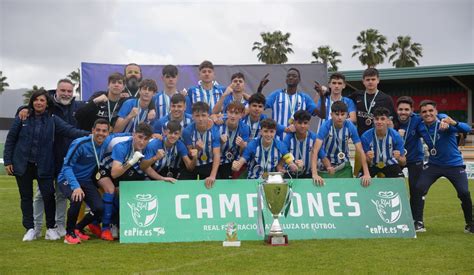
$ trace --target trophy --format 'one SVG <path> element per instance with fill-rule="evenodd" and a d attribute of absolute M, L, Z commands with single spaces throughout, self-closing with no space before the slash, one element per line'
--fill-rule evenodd
<path fill-rule="evenodd" d="M 265 237 L 265 241 L 269 244 L 273 246 L 280 246 L 288 244 L 288 236 L 284 234 L 280 225 L 278 218 L 280 214 L 284 209 L 287 204 L 288 194 L 290 190 L 288 183 L 283 178 L 282 173 L 276 172 L 270 172 L 268 177 L 263 183 L 263 190 L 268 208 L 272 214 L 273 218 L 273 222 L 271 226 L 269 234 Z"/>
<path fill-rule="evenodd" d="M 237 236 L 237 227 L 235 223 L 233 222 L 231 222 L 227 224 L 226 233 L 226 239 L 227 240 L 223 241 L 223 246 L 226 247 L 240 247 L 240 241 L 238 241 Z"/>

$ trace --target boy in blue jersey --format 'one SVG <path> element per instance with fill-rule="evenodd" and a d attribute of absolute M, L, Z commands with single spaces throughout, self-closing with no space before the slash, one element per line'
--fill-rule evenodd
<path fill-rule="evenodd" d="M 299 167 L 303 167 L 298 172 L 292 173 L 292 177 L 303 178 L 311 178 L 311 157 L 312 151 L 311 149 L 316 139 L 316 134 L 309 130 L 309 123 L 311 119 L 311 114 L 304 110 L 299 110 L 294 115 L 294 119 L 293 124 L 295 128 L 295 133 L 290 133 L 284 138 L 284 143 L 295 158 L 295 163 Z M 326 157 L 325 150 L 320 150 L 317 156 L 325 165 L 329 166 L 329 161 Z M 317 163 L 318 159 L 313 161 Z"/>
<path fill-rule="evenodd" d="M 371 178 L 362 145 L 355 126 L 348 118 L 348 106 L 342 101 L 337 101 L 332 104 L 331 109 L 331 119 L 324 122 L 318 132 L 316 142 L 314 143 L 312 161 L 312 177 L 315 183 L 319 185 L 325 184 L 322 177 L 329 178 L 352 178 L 353 173 L 350 161 L 348 142 L 351 139 L 359 155 L 363 170 L 363 175 L 361 179 L 362 186 L 369 186 Z M 318 174 L 315 157 L 319 152 L 323 147 L 331 163 L 332 171 L 328 170 L 329 173 L 324 173 L 319 176 Z"/>
<path fill-rule="evenodd" d="M 153 179 L 162 180 L 173 182 L 172 178 L 179 180 L 182 168 L 182 163 L 184 163 L 185 167 L 188 171 L 194 170 L 197 160 L 197 149 L 192 149 L 188 155 L 188 150 L 184 143 L 181 139 L 182 128 L 179 122 L 175 121 L 169 121 L 166 126 L 166 135 L 162 140 L 158 139 L 154 139 L 150 141 L 145 149 L 145 156 L 140 165 L 141 169 L 143 170 L 152 165 L 153 170 L 158 173 L 162 177 L 167 177 L 165 178 L 159 178 L 154 172 L 149 176 Z"/>
<path fill-rule="evenodd" d="M 367 130 L 361 137 L 362 144 L 369 166 L 370 176 L 373 177 L 381 172 L 386 178 L 401 177 L 405 177 L 400 167 L 406 165 L 406 158 L 402 139 L 398 132 L 392 128 L 387 127 L 391 122 L 389 118 L 390 112 L 386 107 L 378 107 L 373 111 L 374 119 L 374 128 Z"/>
<path fill-rule="evenodd" d="M 151 79 L 145 79 L 140 82 L 139 87 L 139 98 L 133 98 L 129 99 L 123 103 L 118 113 L 118 118 L 114 128 L 114 132 L 133 132 L 139 123 L 143 122 L 149 124 L 151 119 L 148 115 L 150 111 L 150 105 L 152 102 L 152 98 L 154 94 L 158 88 L 155 81 Z"/>
<path fill-rule="evenodd" d="M 192 115 L 185 113 L 186 107 L 186 99 L 183 95 L 178 93 L 173 95 L 170 100 L 170 112 L 166 115 L 160 119 L 155 121 L 153 125 L 153 129 L 154 133 L 159 133 L 157 134 L 163 135 L 166 128 L 167 123 L 170 121 L 177 121 L 182 127 L 182 129 L 186 128 L 190 124 L 192 123 Z"/>
<path fill-rule="evenodd" d="M 173 65 L 165 65 L 162 70 L 162 76 L 161 78 L 164 84 L 163 91 L 158 92 L 157 94 L 153 96 L 152 102 L 154 102 L 156 110 L 156 115 L 155 120 L 158 120 L 163 117 L 170 113 L 171 101 L 172 96 L 179 93 L 177 89 L 178 73 L 178 68 Z"/>
<path fill-rule="evenodd" d="M 289 167 L 290 171 L 295 172 L 300 168 L 294 162 L 294 157 L 288 150 L 287 146 L 282 142 L 275 138 L 277 123 L 271 119 L 264 119 L 261 123 L 261 136 L 249 142 L 249 143 L 239 160 L 233 162 L 232 166 L 232 170 L 239 171 L 244 164 L 248 162 L 248 179 L 254 179 L 267 178 L 269 172 L 276 171 L 279 163 L 286 163 Z"/>
<path fill-rule="evenodd" d="M 187 107 L 186 111 L 188 114 L 192 114 L 192 105 L 197 102 L 202 102 L 206 103 L 209 107 L 209 113 L 210 115 L 214 107 L 224 92 L 225 88 L 224 86 L 220 85 L 215 81 L 214 66 L 210 61 L 205 60 L 198 66 L 200 80 L 197 85 L 189 88 L 187 94 L 188 98 L 187 103 Z M 216 123 L 222 124 L 222 115 L 218 115 L 214 114 L 210 118 Z"/>
<path fill-rule="evenodd" d="M 331 119 L 331 111 L 332 111 L 331 107 L 334 102 L 340 101 L 344 102 L 347 106 L 347 110 L 348 116 L 351 122 L 356 123 L 357 120 L 356 115 L 356 107 L 354 103 L 351 99 L 342 96 L 342 92 L 346 86 L 345 83 L 345 76 L 342 74 L 337 72 L 330 75 L 329 82 L 330 94 L 325 97 L 325 101 L 319 100 L 316 107 L 320 110 L 322 101 L 326 105 L 326 113 L 325 118 L 321 120 L 319 125 L 323 124 L 325 120 Z"/>
<path fill-rule="evenodd" d="M 318 116 L 324 120 L 326 111 L 325 108 L 325 104 L 321 105 L 320 111 L 316 106 L 315 102 L 309 95 L 302 91 L 297 90 L 300 79 L 300 73 L 298 69 L 294 68 L 290 68 L 287 72 L 286 80 L 287 88 L 285 89 L 279 89 L 274 91 L 267 97 L 265 107 L 272 109 L 272 117 L 277 123 L 286 127 L 292 125 L 294 113 L 299 110 L 307 110 L 310 114 Z M 315 88 L 317 89 L 320 99 L 325 103 L 324 94 L 320 86 L 317 84 Z M 264 79 L 263 83 L 269 82 Z M 283 134 L 282 138 L 284 138 Z"/>
<path fill-rule="evenodd" d="M 227 87 L 225 91 L 216 104 L 213 109 L 213 114 L 226 113 L 227 111 L 227 107 L 232 101 L 237 101 L 243 104 L 246 109 L 248 106 L 248 101 L 249 95 L 244 92 L 245 86 L 245 78 L 242 73 L 238 72 L 239 73 L 234 73 L 231 77 L 231 84 Z"/>
<path fill-rule="evenodd" d="M 417 183 L 416 190 L 416 198 L 415 203 L 419 203 L 414 208 L 415 227 L 420 231 L 425 231 L 423 221 L 424 197 L 433 183 L 439 178 L 444 176 L 452 183 L 456 190 L 458 198 L 460 199 L 466 225 L 465 230 L 466 233 L 474 233 L 472 214 L 472 201 L 468 185 L 468 180 L 462 155 L 457 146 L 456 133 L 467 133 L 471 131 L 471 127 L 467 123 L 458 122 L 449 117 L 443 118 L 442 122 L 449 124 L 449 128 L 445 130 L 439 130 L 440 122 L 437 117 L 436 102 L 429 100 L 425 100 L 420 103 L 420 110 L 423 121 L 419 125 L 417 130 L 429 148 L 430 155 L 427 163 Z"/>
<path fill-rule="evenodd" d="M 90 237 L 83 233 L 82 229 L 94 219 L 100 219 L 103 211 L 103 205 L 101 196 L 94 182 L 100 178 L 98 171 L 99 161 L 107 145 L 107 141 L 109 134 L 109 122 L 103 118 L 96 120 L 92 129 L 92 136 L 83 137 L 74 140 L 70 146 L 64 161 L 63 167 L 58 177 L 59 187 L 63 193 L 70 201 L 70 206 L 67 213 L 67 221 L 66 234 L 64 242 L 68 244 L 77 244 L 84 240 L 88 240 Z M 83 200 L 87 203 L 94 215 L 86 215 L 80 223 L 76 225 L 80 210 Z"/>
<path fill-rule="evenodd" d="M 218 126 L 214 125 L 209 116 L 209 105 L 204 102 L 197 102 L 193 104 L 192 109 L 193 122 L 183 130 L 183 140 L 189 151 L 196 148 L 198 152 L 196 167 L 193 172 L 183 171 L 181 175 L 183 179 L 195 179 L 199 176 L 200 179 L 205 179 L 205 184 L 206 188 L 211 188 L 213 185 L 216 179 L 221 157 L 220 142 L 220 135 Z"/>
<path fill-rule="evenodd" d="M 241 103 L 237 101 L 232 101 L 227 107 L 227 117 L 225 120 L 224 124 L 220 125 L 219 129 L 221 136 L 221 150 L 222 154 L 221 159 L 221 164 L 218 171 L 218 179 L 232 179 L 232 162 L 238 159 L 241 154 L 247 145 L 250 130 L 249 126 L 240 121 L 245 110 L 245 106 Z"/>

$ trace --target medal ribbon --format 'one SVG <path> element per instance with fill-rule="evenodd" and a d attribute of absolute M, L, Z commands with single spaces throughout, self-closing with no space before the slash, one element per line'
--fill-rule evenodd
<path fill-rule="evenodd" d="M 376 97 L 377 97 L 379 91 L 377 90 L 372 100 L 371 101 L 370 106 L 371 107 L 367 108 L 367 91 L 364 92 L 364 102 L 365 108 L 367 112 L 368 116 L 369 115 L 372 108 L 375 104 L 375 102 L 374 102 Z"/>
<path fill-rule="evenodd" d="M 271 158 L 270 153 L 271 155 L 271 150 L 273 146 L 273 140 L 268 150 L 265 150 L 262 140 L 260 142 L 262 150 L 262 158 L 264 162 L 263 161 L 263 166 L 264 172 L 266 172 L 268 163 L 270 162 Z M 267 155 L 264 154 L 267 153 Z"/>
<path fill-rule="evenodd" d="M 118 105 L 118 100 L 114 106 L 113 111 L 112 109 L 112 113 L 111 111 L 110 108 L 111 110 L 110 105 L 110 100 L 107 100 L 108 112 L 108 120 L 110 124 L 112 119 L 112 118 Z"/>
<path fill-rule="evenodd" d="M 285 95 L 288 102 L 290 102 L 290 118 L 292 118 L 295 112 L 296 107 L 298 99 L 298 92 L 297 92 L 293 95 L 294 101 L 294 103 L 291 99 L 288 93 L 285 90 Z"/>
<path fill-rule="evenodd" d="M 424 126 L 429 136 L 431 141 L 432 141 L 433 147 L 430 149 L 435 149 L 436 139 L 438 127 L 439 121 L 437 120 L 435 124 L 435 127 L 434 136 L 432 137 L 428 128 L 425 123 Z"/>
<path fill-rule="evenodd" d="M 339 152 L 345 153 L 342 149 L 342 141 L 340 140 L 335 127 L 334 123 L 333 121 L 332 130 L 333 134 L 335 138 L 335 142 Z M 339 159 L 337 155 L 336 156 L 336 163 L 338 163 L 337 159 L 338 160 Z M 341 128 L 343 135 L 343 129 L 345 128 Z"/>
<path fill-rule="evenodd" d="M 94 153 L 94 155 L 95 157 L 98 170 L 100 170 L 100 166 L 99 159 L 100 157 L 98 156 L 94 142 L 94 136 L 92 133 L 91 138 L 91 142 Z"/>
<path fill-rule="evenodd" d="M 388 134 L 388 128 L 387 131 L 382 141 L 382 147 L 380 147 L 379 143 L 380 143 L 375 130 L 374 131 L 374 142 L 376 143 L 377 149 L 377 156 L 378 162 L 384 162 L 384 153 L 382 149 L 383 149 L 383 145 L 387 144 L 386 143 L 386 141 Z"/>

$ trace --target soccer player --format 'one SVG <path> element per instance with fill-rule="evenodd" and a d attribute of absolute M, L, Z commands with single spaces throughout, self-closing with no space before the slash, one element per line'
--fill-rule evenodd
<path fill-rule="evenodd" d="M 352 178 L 352 168 L 350 163 L 348 142 L 350 138 L 355 146 L 356 150 L 359 154 L 363 169 L 362 186 L 368 186 L 371 179 L 365 156 L 357 130 L 351 121 L 347 119 L 348 113 L 348 106 L 342 101 L 337 101 L 332 104 L 331 109 L 331 119 L 325 121 L 322 125 L 318 132 L 317 138 L 313 148 L 312 165 L 312 176 L 316 184 L 321 185 L 324 183 L 322 177 L 333 178 Z M 315 157 L 322 148 L 324 148 L 334 170 L 334 173 L 318 175 Z"/>
<path fill-rule="evenodd" d="M 148 116 L 150 109 L 150 105 L 152 101 L 152 96 L 157 90 L 157 86 L 155 81 L 151 79 L 145 79 L 139 83 L 139 98 L 131 98 L 124 102 L 119 111 L 118 114 L 119 117 L 114 128 L 114 132 L 133 132 L 138 124 L 142 122 L 149 124 L 150 122 Z"/>
<path fill-rule="evenodd" d="M 304 110 L 299 110 L 294 115 L 294 121 L 293 121 L 295 132 L 287 134 L 284 140 L 284 143 L 295 158 L 295 164 L 302 168 L 302 169 L 293 174 L 292 177 L 305 178 L 311 178 L 312 174 L 311 173 L 311 149 L 316 139 L 316 134 L 313 132 L 308 130 L 311 117 L 310 113 Z M 317 156 L 324 163 L 329 164 L 329 161 L 326 157 L 325 150 L 320 150 Z M 315 160 L 313 161 L 316 163 L 319 161 Z"/>
<path fill-rule="evenodd" d="M 197 175 L 201 179 L 205 179 L 205 184 L 206 188 L 211 188 L 213 185 L 216 179 L 221 157 L 220 142 L 220 133 L 217 125 L 214 125 L 209 116 L 209 105 L 204 102 L 197 102 L 193 104 L 192 109 L 193 122 L 183 130 L 183 140 L 189 151 L 196 148 L 198 151 L 198 158 L 196 166 L 193 172 L 184 171 L 181 175 L 183 179 L 196 179 Z"/>
<path fill-rule="evenodd" d="M 379 73 L 377 69 L 373 68 L 368 68 L 363 73 L 362 80 L 365 90 L 363 91 L 356 91 L 348 97 L 353 100 L 356 106 L 357 112 L 357 128 L 359 136 L 361 137 L 363 133 L 372 128 L 374 118 L 373 111 L 378 107 L 383 107 L 389 110 L 389 118 L 391 119 L 396 116 L 396 114 L 393 101 L 391 97 L 383 92 L 378 90 L 378 85 L 380 82 Z M 354 175 L 358 175 L 361 167 L 358 156 L 356 153 L 354 167 Z M 389 125 L 392 125 L 390 121 Z"/>
<path fill-rule="evenodd" d="M 215 81 L 214 66 L 210 61 L 204 60 L 199 66 L 199 76 L 200 80 L 197 85 L 189 88 L 188 91 L 188 104 L 186 112 L 192 115 L 192 105 L 197 102 L 202 102 L 206 103 L 209 107 L 209 115 L 216 104 L 219 100 L 223 93 L 226 87 L 221 86 Z M 210 117 L 215 121 L 219 118 L 214 115 Z"/>
<path fill-rule="evenodd" d="M 103 205 L 101 196 L 94 182 L 100 179 L 100 173 L 98 173 L 99 163 L 104 151 L 111 139 L 109 137 L 109 122 L 104 119 L 99 119 L 95 121 L 92 130 L 92 136 L 82 137 L 73 141 L 65 158 L 63 167 L 58 177 L 59 186 L 64 195 L 70 200 L 70 206 L 67 213 L 67 220 L 66 235 L 63 241 L 68 244 L 78 244 L 83 240 L 87 240 L 90 238 L 81 230 L 94 219 L 100 219 L 103 211 Z M 76 225 L 83 200 L 87 203 L 94 215 L 86 215 L 84 220 Z"/>
<path fill-rule="evenodd" d="M 194 170 L 197 160 L 197 150 L 193 148 L 188 156 L 188 150 L 181 139 L 182 127 L 178 121 L 171 121 L 166 124 L 166 131 L 167 133 L 163 140 L 158 139 L 154 139 L 150 141 L 145 149 L 144 160 L 142 160 L 140 166 L 142 170 L 146 170 L 147 167 L 151 166 L 162 177 L 166 177 L 166 179 L 159 177 L 153 173 L 152 179 L 163 180 L 173 182 L 172 178 L 179 180 L 182 168 L 182 163 L 184 163 L 185 167 L 188 171 Z"/>
<path fill-rule="evenodd" d="M 108 88 L 107 92 L 98 92 L 91 96 L 87 104 L 83 107 L 77 110 L 75 116 L 78 122 L 78 125 L 81 129 L 88 130 L 92 128 L 95 121 L 100 118 L 107 119 L 113 128 L 118 117 L 118 112 L 122 104 L 127 99 L 119 97 L 124 88 L 124 76 L 121 74 L 116 72 L 108 76 Z"/>
<path fill-rule="evenodd" d="M 345 76 L 342 74 L 337 72 L 330 75 L 329 81 L 330 95 L 325 97 L 326 110 L 326 114 L 324 119 L 320 120 L 320 125 L 322 125 L 325 120 L 331 119 L 331 107 L 334 102 L 340 101 L 344 102 L 347 106 L 349 119 L 355 124 L 357 120 L 356 113 L 356 108 L 354 102 L 350 98 L 342 96 L 342 92 L 346 86 L 345 81 Z M 317 108 L 321 110 L 321 105 L 322 101 L 320 100 L 317 104 Z"/>
<path fill-rule="evenodd" d="M 472 201 L 468 186 L 468 181 L 462 155 L 458 148 L 456 140 L 456 133 L 460 132 L 467 133 L 471 131 L 471 127 L 467 123 L 458 122 L 449 117 L 443 118 L 442 122 L 449 124 L 449 128 L 445 130 L 439 129 L 440 122 L 437 117 L 436 102 L 431 100 L 425 100 L 420 103 L 420 111 L 423 122 L 418 125 L 418 131 L 429 148 L 430 155 L 428 161 L 421 174 L 416 187 L 416 196 L 415 203 L 419 203 L 414 207 L 415 227 L 418 231 L 425 231 L 423 220 L 424 198 L 432 184 L 438 179 L 443 176 L 447 178 L 453 185 L 456 190 L 458 198 L 460 199 L 466 225 L 464 229 L 466 233 L 474 233 L 472 214 Z"/>
<path fill-rule="evenodd" d="M 224 122 L 219 128 L 221 141 L 221 149 L 222 155 L 221 160 L 221 164 L 218 171 L 218 177 L 221 179 L 232 179 L 232 162 L 238 159 L 241 154 L 247 145 L 247 143 L 249 138 L 250 130 L 249 126 L 242 122 L 241 119 L 245 111 L 245 107 L 241 102 L 233 101 L 228 104 L 227 109 L 227 117 Z"/>
<path fill-rule="evenodd" d="M 282 141 L 275 139 L 277 123 L 271 119 L 264 119 L 261 123 L 261 136 L 249 142 L 249 143 L 239 160 L 234 161 L 232 165 L 232 170 L 239 171 L 244 164 L 248 162 L 249 164 L 248 175 L 248 179 L 254 179 L 267 178 L 269 172 L 276 171 L 277 167 L 280 162 L 285 163 L 289 166 L 290 171 L 295 172 L 300 168 L 294 163 L 294 157 L 288 150 L 287 146 Z"/>
<path fill-rule="evenodd" d="M 300 73 L 298 69 L 294 68 L 290 68 L 287 72 L 286 80 L 287 88 L 285 89 L 279 89 L 274 91 L 267 97 L 265 107 L 272 109 L 272 117 L 277 123 L 286 127 L 292 124 L 294 113 L 299 110 L 306 110 L 310 112 L 310 114 L 319 116 L 321 118 L 325 118 L 325 105 L 321 105 L 321 110 L 317 109 L 316 104 L 310 96 L 304 92 L 297 90 L 300 79 Z M 320 86 L 316 86 L 319 94 L 320 99 L 324 101 L 324 95 Z M 285 138 L 283 134 L 281 138 Z"/>
<path fill-rule="evenodd" d="M 181 125 L 183 129 L 192 123 L 192 115 L 185 113 L 186 105 L 186 99 L 184 95 L 178 93 L 173 95 L 170 100 L 170 112 L 166 115 L 160 119 L 154 121 L 153 128 L 154 133 L 157 133 L 163 135 L 165 131 L 167 123 L 170 121 L 177 121 Z"/>
<path fill-rule="evenodd" d="M 153 96 L 152 102 L 153 101 L 157 110 L 155 119 L 158 120 L 163 117 L 170 113 L 171 103 L 171 97 L 174 95 L 179 93 L 177 89 L 178 73 L 178 68 L 173 65 L 165 65 L 162 70 L 162 76 L 161 78 L 164 84 L 164 89 Z"/>
<path fill-rule="evenodd" d="M 244 88 L 245 90 L 245 78 L 242 73 L 238 72 L 239 73 L 234 73 L 231 77 L 231 84 L 227 87 L 225 91 L 216 104 L 213 109 L 213 114 L 226 113 L 227 111 L 227 106 L 233 101 L 237 101 L 241 103 L 246 107 L 248 106 L 248 101 L 249 95 L 245 93 Z"/>
<path fill-rule="evenodd" d="M 391 111 L 384 107 L 377 107 L 373 112 L 375 124 L 374 123 L 374 128 L 367 130 L 361 137 L 362 144 L 366 157 L 367 161 L 370 165 L 369 169 L 371 178 L 381 172 L 386 178 L 405 177 L 400 166 L 404 166 L 406 163 L 406 159 L 403 144 L 403 140 L 396 130 L 387 126 L 391 123 L 389 116 Z"/>

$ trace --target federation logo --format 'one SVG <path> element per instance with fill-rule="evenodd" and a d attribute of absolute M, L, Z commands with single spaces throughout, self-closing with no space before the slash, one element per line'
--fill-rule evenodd
<path fill-rule="evenodd" d="M 402 207 L 401 200 L 399 194 L 391 191 L 380 191 L 377 196 L 379 198 L 371 201 L 375 205 L 377 212 L 382 220 L 387 223 L 392 224 L 398 221 L 401 216 L 402 211 Z"/>
<path fill-rule="evenodd" d="M 142 227 L 147 227 L 153 223 L 157 216 L 158 212 L 158 201 L 156 197 L 149 194 L 136 194 L 134 202 L 127 202 L 127 204 L 130 208 L 132 215 L 134 221 L 137 226 Z"/>

